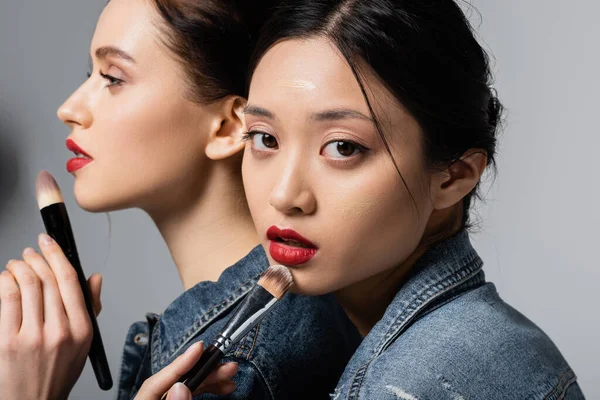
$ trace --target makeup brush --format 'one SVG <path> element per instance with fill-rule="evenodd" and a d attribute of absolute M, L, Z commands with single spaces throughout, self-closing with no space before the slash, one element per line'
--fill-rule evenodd
<path fill-rule="evenodd" d="M 212 344 L 205 350 L 200 359 L 191 370 L 186 373 L 179 381 L 185 384 L 193 393 L 212 371 L 223 357 L 231 348 L 236 343 L 262 320 L 275 303 L 283 297 L 293 283 L 293 279 L 289 269 L 281 265 L 273 265 L 268 268 L 236 309 L 223 330 Z M 166 392 L 160 399 L 164 400 L 167 396 Z"/>
<path fill-rule="evenodd" d="M 81 266 L 70 222 L 60 189 L 51 174 L 45 171 L 40 171 L 36 181 L 36 191 L 38 204 L 47 233 L 56 241 L 77 273 L 89 316 L 93 327 L 93 337 L 89 356 L 99 387 L 103 390 L 109 390 L 113 384 L 108 362 L 95 315 L 91 295 L 86 278 Z"/>

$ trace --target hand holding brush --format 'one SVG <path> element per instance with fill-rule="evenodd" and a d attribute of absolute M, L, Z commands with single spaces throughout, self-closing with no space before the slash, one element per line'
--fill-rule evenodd
<path fill-rule="evenodd" d="M 39 234 L 38 243 L 41 253 L 29 246 L 22 252 L 22 260 L 10 260 L 0 276 L 0 399 L 42 400 L 66 399 L 82 371 L 95 335 L 91 317 L 100 312 L 101 275 L 93 274 L 88 282 L 74 267 L 71 255 L 59 242 L 64 239 L 59 235 Z M 61 215 L 48 215 L 47 210 L 65 208 L 56 185 L 48 187 L 38 180 L 38 201 L 47 225 L 57 227 L 63 221 Z M 111 384 L 110 375 L 103 375 L 102 385 L 105 389 Z M 50 184 L 55 183 L 49 174 L 43 173 L 42 177 L 50 179 Z M 90 305 L 86 306 L 86 296 Z"/>
<path fill-rule="evenodd" d="M 293 279 L 290 272 L 285 266 L 275 265 L 269 267 L 235 310 L 225 327 L 212 344 L 207 347 L 200 359 L 179 381 L 189 388 L 192 394 L 217 366 L 226 353 L 245 335 L 259 323 L 279 300 L 285 295 L 293 283 Z M 161 399 L 166 400 L 169 393 L 165 393 Z"/>

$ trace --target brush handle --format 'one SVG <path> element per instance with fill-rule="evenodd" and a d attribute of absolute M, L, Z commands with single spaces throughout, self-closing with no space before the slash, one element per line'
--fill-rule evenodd
<path fill-rule="evenodd" d="M 210 374 L 218 364 L 225 354 L 214 345 L 210 345 L 203 353 L 199 361 L 195 364 L 193 368 L 178 380 L 185 384 L 189 389 L 193 393 Z M 161 400 L 165 400 L 167 398 L 168 392 L 161 397 Z"/>
<path fill-rule="evenodd" d="M 88 354 L 99 386 L 102 390 L 108 390 L 112 388 L 113 382 L 107 358 L 93 307 L 92 297 L 88 286 L 86 277 L 81 266 L 72 230 L 65 205 L 64 203 L 57 203 L 46 207 L 41 210 L 42 217 L 47 233 L 56 241 L 63 251 L 66 257 L 77 272 L 78 278 L 83 294 L 87 311 L 91 321 L 93 329 L 93 335 L 91 347 Z"/>
<path fill-rule="evenodd" d="M 184 383 L 190 390 L 192 394 L 214 369 L 227 351 L 245 335 L 260 322 L 277 301 L 275 297 L 261 286 L 257 283 L 243 299 L 233 312 L 224 329 L 218 336 L 214 343 L 209 346 L 203 353 L 200 359 L 191 369 L 177 381 Z M 168 392 L 162 396 L 161 400 L 165 400 Z"/>
<path fill-rule="evenodd" d="M 224 353 L 215 346 L 211 344 L 203 353 L 200 359 L 192 369 L 182 377 L 182 381 L 190 390 L 193 393 L 215 368 L 223 357 Z"/>

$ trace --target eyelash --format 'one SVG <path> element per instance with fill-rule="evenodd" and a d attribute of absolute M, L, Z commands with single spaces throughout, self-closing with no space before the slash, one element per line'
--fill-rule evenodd
<path fill-rule="evenodd" d="M 336 160 L 333 162 L 343 163 L 347 162 L 352 159 L 356 156 L 368 152 L 370 149 L 365 146 L 360 144 L 355 141 L 350 140 L 346 139 L 339 138 L 331 140 L 323 145 L 320 151 L 321 154 L 325 148 L 329 145 L 333 143 L 340 143 L 340 142 L 349 144 L 353 146 L 358 150 L 358 154 L 345 157 Z M 252 140 L 253 137 L 258 134 L 273 136 L 273 135 L 261 131 L 255 130 L 250 130 L 243 135 L 242 139 L 244 142 Z"/>
<path fill-rule="evenodd" d="M 123 83 L 123 80 L 116 78 L 110 75 L 104 74 L 101 72 L 100 71 L 100 76 L 105 79 L 109 81 L 109 85 L 108 83 L 107 87 L 117 86 Z"/>
<path fill-rule="evenodd" d="M 243 134 L 242 139 L 243 141 L 247 141 L 253 138 L 255 135 L 260 134 L 272 136 L 274 136 L 266 132 L 257 130 L 250 130 Z"/>
<path fill-rule="evenodd" d="M 109 84 L 106 86 L 109 87 L 118 86 L 124 82 L 123 80 L 116 78 L 110 75 L 104 74 L 101 72 L 99 72 L 99 75 L 104 79 L 109 81 Z M 88 79 L 93 75 L 89 72 L 87 74 Z"/>

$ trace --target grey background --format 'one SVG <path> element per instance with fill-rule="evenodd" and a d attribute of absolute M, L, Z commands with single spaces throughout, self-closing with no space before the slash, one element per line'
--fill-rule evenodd
<path fill-rule="evenodd" d="M 596 362 L 600 357 L 598 331 L 600 326 L 598 284 L 600 280 L 596 228 L 600 225 L 598 177 L 594 170 L 599 140 L 597 123 L 600 61 L 597 41 L 600 36 L 600 24 L 596 23 L 600 7 L 594 0 L 472 0 L 483 16 L 469 12 L 485 46 L 494 52 L 498 92 L 508 111 L 507 126 L 501 140 L 498 176 L 476 213 L 480 220 L 474 240 L 486 263 L 487 273 L 505 299 L 528 316 L 551 336 L 578 374 L 581 386 L 589 399 L 600 398 L 600 389 L 594 382 L 600 376 Z M 19 257 L 23 247 L 35 244 L 37 235 L 43 229 L 34 196 L 34 179 L 41 168 L 53 172 L 64 192 L 86 272 L 100 272 L 104 275 L 103 308 L 100 323 L 115 382 L 119 371 L 121 348 L 128 325 L 143 318 L 146 311 L 160 312 L 182 290 L 176 270 L 155 227 L 139 210 L 112 213 L 111 235 L 106 215 L 86 213 L 77 208 L 72 195 L 72 180 L 63 167 L 69 155 L 63 143 L 69 131 L 54 116 L 59 105 L 84 80 L 87 71 L 89 43 L 104 0 L 0 1 L 0 263 Z M 114 397 L 99 391 L 89 364 L 72 393 L 72 399 L 105 399 Z"/>

